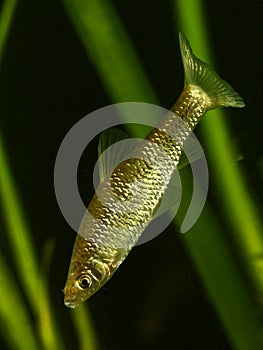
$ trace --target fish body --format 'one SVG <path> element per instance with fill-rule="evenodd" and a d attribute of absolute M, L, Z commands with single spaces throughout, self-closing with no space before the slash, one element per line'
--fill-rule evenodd
<path fill-rule="evenodd" d="M 163 119 L 157 127 L 153 129 L 132 154 L 130 158 L 123 161 L 115 167 L 112 173 L 101 182 L 87 209 L 80 226 L 74 246 L 66 284 L 64 291 L 65 296 L 64 301 L 66 306 L 74 308 L 98 291 L 111 277 L 126 257 L 152 219 L 180 159 L 183 146 L 190 134 L 207 110 L 223 106 L 244 107 L 244 102 L 240 96 L 206 64 L 193 55 L 189 44 L 184 36 L 180 33 L 180 44 L 185 73 L 184 89 L 169 113 Z"/>

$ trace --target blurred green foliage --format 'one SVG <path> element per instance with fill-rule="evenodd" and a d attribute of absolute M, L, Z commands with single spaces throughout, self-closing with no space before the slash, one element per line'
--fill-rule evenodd
<path fill-rule="evenodd" d="M 49 266 L 52 254 L 52 243 L 47 241 L 45 249 L 45 261 L 41 264 L 32 244 L 32 235 L 22 204 L 23 200 L 19 195 L 6 157 L 3 139 L 0 133 L 0 195 L 10 248 L 16 271 L 12 273 L 3 255 L 0 255 L 0 316 L 1 326 L 0 331 L 10 349 L 66 349 L 61 329 L 58 325 L 52 304 L 49 297 L 48 284 Z M 192 230 L 190 235 L 185 235 L 182 239 L 196 265 L 203 283 L 234 349 L 241 350 L 260 350 L 262 327 L 257 312 L 233 255 L 225 240 L 222 228 L 213 209 L 208 206 Z M 158 104 L 158 100 L 155 94 L 122 22 L 109 0 L 63 0 L 67 12 L 79 36 L 86 51 L 100 75 L 101 80 L 107 84 L 112 102 L 135 101 L 145 101 Z M 263 287 L 262 260 L 253 258 L 262 254 L 263 250 L 262 236 L 260 231 L 261 223 L 254 203 L 245 186 L 246 181 L 239 166 L 236 162 L 231 136 L 224 120 L 224 111 L 212 111 L 201 127 L 213 173 L 221 189 L 218 199 L 232 219 L 230 223 L 235 238 L 240 247 L 240 252 L 250 273 L 256 295 L 261 296 Z M 181 29 L 189 39 L 197 56 L 208 62 L 212 61 L 201 1 L 172 0 L 171 5 L 177 14 Z M 80 349 L 98 349 L 98 341 L 86 307 L 83 305 L 75 310 L 71 310 L 74 331 L 77 335 Z M 4 47 L 17 2 L 13 0 L 6 0 L 2 6 L 0 22 L 0 62 L 3 55 Z M 133 125 L 129 130 L 132 136 L 141 137 L 146 131 Z M 191 184 L 190 175 L 186 170 L 184 182 Z M 182 210 L 176 219 L 181 220 Z M 19 284 L 16 280 L 15 275 L 19 276 Z M 188 203 L 182 202 L 183 208 Z"/>

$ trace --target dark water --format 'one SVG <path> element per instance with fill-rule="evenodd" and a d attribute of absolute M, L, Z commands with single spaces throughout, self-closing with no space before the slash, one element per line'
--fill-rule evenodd
<path fill-rule="evenodd" d="M 34 238 L 40 256 L 45 241 L 49 238 L 55 238 L 55 247 L 50 278 L 50 293 L 58 324 L 68 345 L 68 349 L 76 349 L 76 335 L 73 331 L 68 309 L 64 308 L 61 290 L 64 285 L 74 237 L 74 233 L 64 220 L 57 205 L 53 187 L 53 172 L 56 153 L 63 138 L 69 129 L 81 118 L 94 110 L 112 103 L 108 96 L 108 87 L 102 83 L 59 1 L 30 1 L 22 0 L 18 7 L 1 66 L 0 99 L 1 129 L 10 163 Z M 88 303 L 101 349 L 109 350 L 136 349 L 231 349 L 231 345 L 194 265 L 182 242 L 181 236 L 171 227 L 156 239 L 142 246 L 135 248 L 111 281 Z M 204 6 L 211 43 L 219 71 L 231 81 L 245 99 L 247 107 L 243 112 L 232 110 L 228 123 L 244 156 L 242 165 L 247 173 L 248 185 L 252 194 L 260 202 L 263 175 L 259 168 L 259 160 L 263 161 L 262 154 L 262 19 L 262 1 L 205 1 Z M 129 1 L 112 1 L 119 12 L 135 46 L 144 68 L 163 106 L 169 109 L 180 92 L 183 78 L 177 37 L 174 25 L 177 15 L 172 9 L 170 1 L 156 2 Z M 90 165 L 96 161 L 96 142 L 94 142 L 80 164 L 79 178 L 81 190 L 86 193 L 86 203 L 91 198 L 93 190 L 91 185 L 92 169 Z M 213 192 L 219 191 L 211 179 L 211 202 L 213 206 Z M 218 211 L 223 226 L 228 219 L 224 217 L 224 209 Z M 235 244 L 230 240 L 230 244 L 235 252 Z"/>

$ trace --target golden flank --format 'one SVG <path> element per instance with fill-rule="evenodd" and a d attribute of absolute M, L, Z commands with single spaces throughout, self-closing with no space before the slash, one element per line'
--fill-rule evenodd
<path fill-rule="evenodd" d="M 168 115 L 149 134 L 134 151 L 130 158 L 120 163 L 111 174 L 102 180 L 83 217 L 75 242 L 64 292 L 65 296 L 64 301 L 66 306 L 73 308 L 89 298 L 101 288 L 111 277 L 126 257 L 152 219 L 167 187 L 181 156 L 182 148 L 190 133 L 195 127 L 205 113 L 210 109 L 221 107 L 244 107 L 243 100 L 228 83 L 223 80 L 205 63 L 193 55 L 192 51 L 186 38 L 180 33 L 180 45 L 185 74 L 184 89 Z"/>

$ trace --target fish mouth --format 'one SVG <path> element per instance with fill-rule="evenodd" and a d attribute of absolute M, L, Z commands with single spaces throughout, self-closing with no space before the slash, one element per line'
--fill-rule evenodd
<path fill-rule="evenodd" d="M 65 287 L 63 291 L 64 293 L 64 304 L 65 306 L 70 308 L 74 308 L 80 304 L 77 301 L 75 296 L 74 296 L 69 295 L 71 294 L 65 293 Z"/>
<path fill-rule="evenodd" d="M 66 307 L 73 308 L 77 307 L 79 304 L 77 304 L 71 301 L 68 301 L 64 300 L 64 304 Z"/>
<path fill-rule="evenodd" d="M 64 299 L 64 304 L 65 306 L 70 308 L 74 308 L 80 305 L 80 302 L 78 302 L 74 299 L 76 298 L 72 298 L 66 297 Z"/>

